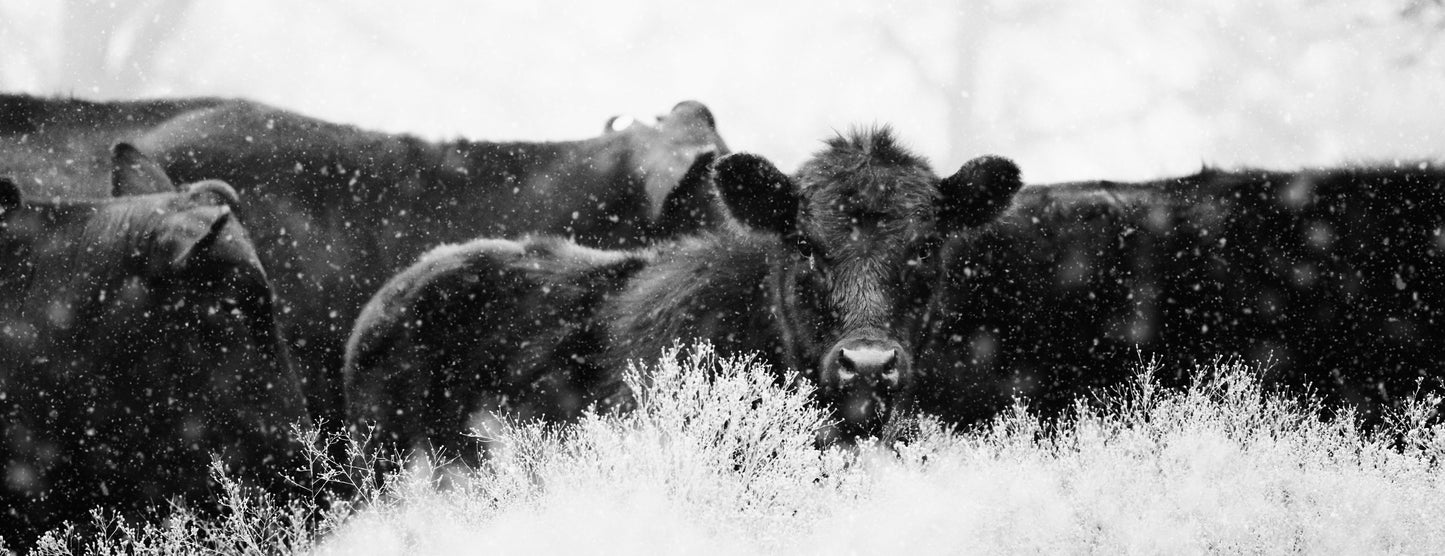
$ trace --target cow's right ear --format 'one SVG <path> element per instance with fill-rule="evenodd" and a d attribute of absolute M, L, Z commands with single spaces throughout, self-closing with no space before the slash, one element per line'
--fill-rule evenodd
<path fill-rule="evenodd" d="M 746 153 L 739 153 L 722 157 L 713 165 L 713 181 L 730 213 L 740 221 L 750 227 L 786 235 L 795 231 L 799 198 L 798 189 L 792 180 L 769 161 L 757 155 Z"/>
<path fill-rule="evenodd" d="M 120 142 L 112 146 L 112 197 L 177 191 L 176 186 L 168 177 L 158 163 L 146 156 L 130 143 Z"/>
<path fill-rule="evenodd" d="M 0 210 L 8 210 L 19 206 L 21 199 L 21 194 L 17 184 L 10 177 L 0 177 Z"/>

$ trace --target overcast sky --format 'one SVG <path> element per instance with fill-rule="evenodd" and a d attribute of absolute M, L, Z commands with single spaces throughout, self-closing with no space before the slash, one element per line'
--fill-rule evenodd
<path fill-rule="evenodd" d="M 252 98 L 334 121 L 436 138 L 563 140 L 594 136 L 612 114 L 654 115 L 687 98 L 712 106 L 724 136 L 735 149 L 760 152 L 790 169 L 818 147 L 820 140 L 851 125 L 889 123 L 944 173 L 984 151 L 1014 157 L 1033 182 L 1096 178 L 1131 179 L 1192 172 L 1202 164 L 1286 167 L 1439 156 L 1445 120 L 1445 64 L 1427 29 L 1437 12 L 1424 12 L 1420 24 L 1402 19 L 1400 2 L 1185 0 L 1165 4 L 1150 0 L 1066 1 L 884 2 L 871 1 L 690 3 L 669 1 L 560 2 L 556 0 L 437 2 L 209 0 L 188 6 L 154 39 L 142 29 L 169 0 L 137 1 L 110 12 L 79 1 L 7 0 L 0 4 L 0 84 L 5 90 L 96 98 L 216 95 Z M 104 75 L 87 82 L 65 72 L 65 47 L 82 43 L 67 20 L 100 17 L 114 22 L 100 27 L 112 73 L 132 73 L 125 84 Z M 156 58 L 131 69 L 125 66 L 141 42 L 155 46 Z"/>

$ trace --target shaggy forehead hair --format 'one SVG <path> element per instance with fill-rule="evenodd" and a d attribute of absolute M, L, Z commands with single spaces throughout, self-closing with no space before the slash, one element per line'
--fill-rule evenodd
<path fill-rule="evenodd" d="M 802 188 L 813 204 L 850 213 L 861 212 L 904 216 L 926 210 L 937 197 L 936 179 L 927 161 L 898 143 L 890 126 L 851 130 L 847 135 L 841 134 L 824 142 L 827 146 L 802 167 L 799 174 Z"/>
<path fill-rule="evenodd" d="M 840 171 L 858 171 L 877 166 L 910 166 L 928 168 L 928 162 L 921 157 L 912 153 L 898 142 L 891 127 L 885 126 L 852 129 L 847 135 L 840 134 L 825 141 L 827 148 L 816 155 L 815 160 L 821 165 Z"/>

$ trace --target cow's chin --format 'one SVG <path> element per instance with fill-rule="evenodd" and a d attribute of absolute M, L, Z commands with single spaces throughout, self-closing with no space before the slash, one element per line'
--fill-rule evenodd
<path fill-rule="evenodd" d="M 891 415 L 894 402 L 891 396 L 871 391 L 838 392 L 830 401 L 834 411 L 834 419 L 831 425 L 820 432 L 820 439 L 831 442 L 851 442 L 883 434 L 885 424 Z"/>

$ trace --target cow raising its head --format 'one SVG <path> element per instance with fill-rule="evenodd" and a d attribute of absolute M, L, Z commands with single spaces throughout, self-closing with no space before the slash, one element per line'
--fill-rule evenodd
<path fill-rule="evenodd" d="M 939 179 L 924 160 L 899 145 L 888 128 L 880 128 L 833 139 L 792 177 L 785 176 L 766 160 L 746 153 L 725 157 L 716 164 L 714 180 L 725 203 L 736 218 L 753 229 L 778 234 L 782 251 L 772 258 L 777 286 L 773 310 L 779 330 L 784 362 L 816 378 L 822 398 L 833 403 L 847 429 L 870 431 L 885 418 L 913 383 L 913 355 L 916 333 L 942 277 L 939 252 L 943 239 L 952 232 L 987 222 L 1003 210 L 1021 185 L 1019 169 L 1010 161 L 997 157 L 980 157 L 969 162 L 951 176 Z"/>

